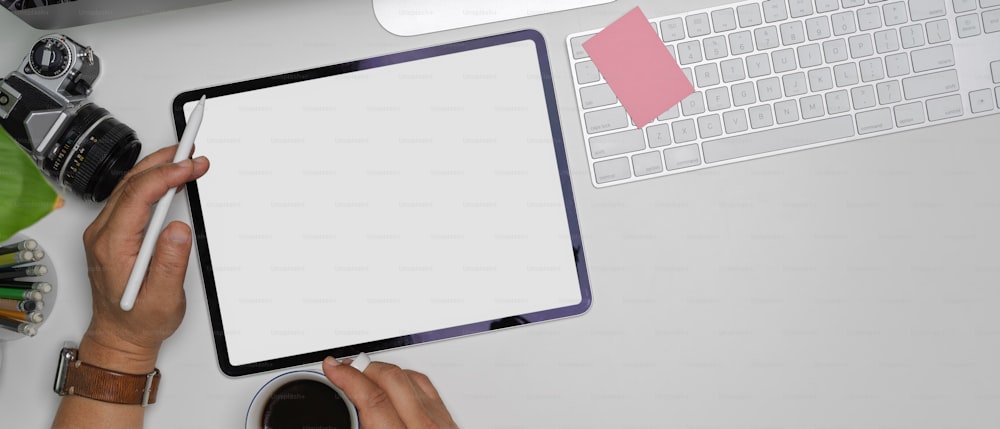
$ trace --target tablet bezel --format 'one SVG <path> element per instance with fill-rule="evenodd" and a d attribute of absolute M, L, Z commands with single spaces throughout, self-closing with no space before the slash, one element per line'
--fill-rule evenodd
<path fill-rule="evenodd" d="M 582 314 L 590 308 L 592 299 L 573 193 L 552 81 L 549 60 L 542 35 L 533 29 L 521 31 L 348 62 L 184 92 L 173 100 L 172 111 L 177 134 L 182 136 L 186 123 L 183 105 L 199 100 L 204 94 L 208 99 L 337 75 L 522 41 L 532 41 L 535 46 L 559 174 L 582 301 L 574 305 L 440 329 L 381 340 L 239 365 L 231 365 L 208 245 L 206 229 L 196 181 L 186 184 L 196 242 L 209 310 L 217 356 L 221 370 L 228 376 L 240 376 L 317 362 L 328 356 L 342 357 L 452 338 L 520 325 L 540 322 Z M 489 328 L 484 328 L 484 323 L 490 323 Z"/>

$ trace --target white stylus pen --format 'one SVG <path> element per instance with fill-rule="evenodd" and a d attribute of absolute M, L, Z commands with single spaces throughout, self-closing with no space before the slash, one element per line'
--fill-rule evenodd
<path fill-rule="evenodd" d="M 150 262 L 156 243 L 160 234 L 173 198 L 177 188 L 171 187 L 158 203 L 148 225 L 147 230 L 120 302 L 121 310 L 130 311 L 133 307 Z M 189 157 L 194 142 L 203 119 L 205 96 L 203 96 L 193 110 L 188 119 L 186 128 L 180 140 L 173 162 L 180 162 Z"/>

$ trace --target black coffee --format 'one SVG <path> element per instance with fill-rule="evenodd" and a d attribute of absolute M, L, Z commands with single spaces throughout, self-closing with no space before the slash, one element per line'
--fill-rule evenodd
<path fill-rule="evenodd" d="M 266 429 L 301 429 L 306 428 L 351 429 L 351 422 L 348 406 L 340 396 L 327 385 L 317 381 L 309 380 L 296 380 L 288 383 L 278 388 L 267 401 L 263 415 L 262 426 Z"/>

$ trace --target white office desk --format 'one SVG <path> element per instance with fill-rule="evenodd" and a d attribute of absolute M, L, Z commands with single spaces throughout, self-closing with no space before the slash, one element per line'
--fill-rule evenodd
<path fill-rule="evenodd" d="M 174 141 L 169 105 L 175 95 L 186 90 L 523 28 L 537 28 L 547 39 L 593 287 L 594 306 L 581 317 L 376 354 L 374 358 L 427 372 L 438 387 L 458 422 L 467 428 L 881 428 L 1000 427 L 1000 211 L 999 122 L 995 117 L 813 150 L 601 190 L 591 187 L 564 45 L 565 34 L 606 25 L 635 4 L 624 0 L 605 6 L 412 38 L 393 37 L 376 23 L 369 0 L 273 2 L 248 0 L 71 29 L 66 34 L 94 47 L 104 60 L 105 70 L 92 98 L 139 132 L 146 154 Z M 2 427 L 46 427 L 59 402 L 50 387 L 61 342 L 79 339 L 89 319 L 90 296 L 80 234 L 100 209 L 68 196 L 68 205 L 25 232 L 43 242 L 57 266 L 61 288 L 54 312 L 37 337 L 4 344 L 0 384 L 0 419 Z M 230 379 L 217 368 L 205 299 L 196 264 L 192 263 L 186 285 L 188 309 L 183 325 L 163 346 L 158 366 L 165 372 L 158 400 L 147 412 L 147 428 L 239 428 L 253 392 L 275 373 Z M 5 14 L 0 14 L 0 72 L 10 72 L 41 33 Z M 642 3 L 649 17 L 722 3 L 723 0 Z M 186 207 L 173 215 L 187 219 Z"/>

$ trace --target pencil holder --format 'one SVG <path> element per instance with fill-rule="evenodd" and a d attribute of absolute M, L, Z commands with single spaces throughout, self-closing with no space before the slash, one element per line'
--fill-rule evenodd
<path fill-rule="evenodd" d="M 57 277 L 54 264 L 41 243 L 22 234 L 15 234 L 12 238 L 0 244 L 0 320 L 0 342 L 32 337 L 42 331 L 44 325 L 52 313 L 57 295 Z"/>

